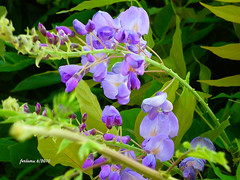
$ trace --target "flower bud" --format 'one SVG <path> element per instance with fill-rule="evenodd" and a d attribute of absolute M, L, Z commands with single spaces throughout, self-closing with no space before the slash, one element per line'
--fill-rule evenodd
<path fill-rule="evenodd" d="M 85 123 L 87 119 L 87 113 L 84 113 L 82 116 L 82 123 Z"/>
<path fill-rule="evenodd" d="M 107 161 L 106 157 L 105 159 L 104 156 L 100 156 L 99 158 L 94 161 L 94 165 L 97 164 L 103 163 Z"/>
<path fill-rule="evenodd" d="M 92 20 L 88 20 L 88 22 L 85 27 L 85 29 L 89 32 L 93 32 L 91 31 L 95 30 L 96 26 L 95 28 L 95 24 Z"/>
<path fill-rule="evenodd" d="M 98 131 L 94 128 L 92 130 L 91 128 L 88 132 L 91 134 L 89 135 L 95 135 L 97 132 Z"/>
<path fill-rule="evenodd" d="M 113 134 L 105 133 L 103 136 L 103 137 L 105 141 L 109 141 L 113 140 L 116 136 Z"/>
<path fill-rule="evenodd" d="M 43 36 L 46 36 L 47 34 L 47 32 L 45 26 L 43 24 L 39 23 L 38 25 L 38 29 Z"/>
<path fill-rule="evenodd" d="M 61 30 L 65 32 L 64 33 L 70 37 L 74 37 L 75 35 L 75 34 L 72 30 L 67 27 L 63 26 L 56 26 L 56 30 L 59 31 Z"/>
<path fill-rule="evenodd" d="M 95 57 L 91 54 L 89 54 L 91 53 L 87 54 L 87 58 L 88 62 L 89 62 L 91 63 L 95 61 Z"/>
<path fill-rule="evenodd" d="M 47 116 L 47 110 L 48 109 L 44 108 L 42 114 L 42 116 Z"/>
<path fill-rule="evenodd" d="M 79 127 L 79 131 L 82 132 L 86 127 L 86 123 L 82 123 L 84 124 L 80 124 Z"/>
<path fill-rule="evenodd" d="M 118 137 L 117 135 L 117 142 L 120 142 L 120 139 L 123 144 L 128 144 L 130 142 L 131 138 L 128 134 L 127 136 L 122 136 L 122 140 L 119 135 Z"/>
<path fill-rule="evenodd" d="M 83 164 L 82 168 L 87 168 L 93 165 L 94 161 L 94 157 L 92 153 L 90 154 L 89 155 L 86 160 Z"/>
<path fill-rule="evenodd" d="M 40 103 L 36 103 L 35 110 L 36 114 L 39 115 L 41 111 L 41 107 Z"/>
<path fill-rule="evenodd" d="M 26 113 L 30 113 L 30 112 L 29 108 L 27 104 L 24 104 L 24 112 Z"/>
<path fill-rule="evenodd" d="M 79 20 L 75 19 L 73 22 L 73 26 L 75 30 L 77 33 L 77 34 L 82 35 L 86 35 L 88 33 L 86 29 L 85 30 L 85 25 L 81 22 Z"/>

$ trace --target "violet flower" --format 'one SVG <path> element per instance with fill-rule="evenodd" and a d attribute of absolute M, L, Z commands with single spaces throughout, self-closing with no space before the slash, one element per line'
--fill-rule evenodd
<path fill-rule="evenodd" d="M 130 8 L 120 14 L 118 18 L 119 18 L 120 22 L 120 23 L 122 27 L 123 28 L 127 30 L 131 30 L 135 32 L 140 34 L 141 35 L 148 34 L 149 28 L 149 18 L 147 13 L 143 8 L 139 8 L 134 6 L 131 6 Z"/>
<path fill-rule="evenodd" d="M 105 106 L 105 107 L 102 113 L 102 118 L 101 118 L 103 122 L 104 123 L 105 123 L 108 129 L 111 129 L 113 125 L 114 126 L 121 126 L 122 124 L 122 118 L 118 110 L 113 106 Z"/>
<path fill-rule="evenodd" d="M 141 175 L 138 173 L 134 171 L 129 168 L 126 168 L 122 171 L 120 179 L 123 180 L 136 180 L 134 179 L 139 180 L 148 180 L 146 179 Z"/>
<path fill-rule="evenodd" d="M 172 140 L 167 136 L 163 134 L 162 134 L 144 140 L 142 144 L 143 149 L 147 152 L 147 153 L 152 154 L 157 158 L 155 159 L 159 159 L 161 162 L 166 161 L 172 158 L 174 151 L 174 144 Z"/>
<path fill-rule="evenodd" d="M 82 168 L 87 168 L 93 165 L 94 163 L 94 157 L 92 153 L 90 154 L 89 155 L 85 161 L 82 166 Z"/>
<path fill-rule="evenodd" d="M 179 167 L 183 172 L 183 177 L 186 178 L 184 179 L 195 180 L 197 175 L 199 171 L 203 171 L 205 163 L 205 160 L 192 157 L 187 157 L 189 158 L 185 158 L 179 165 Z"/>
<path fill-rule="evenodd" d="M 197 147 L 198 146 L 202 147 L 200 148 L 204 147 L 209 148 L 207 149 L 215 151 L 215 147 L 211 141 L 210 139 L 203 137 L 198 137 L 194 138 L 191 142 L 191 148 L 193 149 Z"/>
<path fill-rule="evenodd" d="M 102 180 L 104 180 L 108 178 L 108 180 L 117 180 L 120 178 L 120 174 L 122 167 L 120 165 L 116 165 L 106 164 L 108 165 L 103 165 L 101 166 L 101 170 L 99 174 L 99 178 Z"/>
<path fill-rule="evenodd" d="M 152 121 L 149 116 L 150 115 L 145 116 L 140 125 L 140 134 L 144 139 L 152 137 L 162 134 L 164 134 L 166 135 L 170 138 L 177 136 L 179 128 L 178 120 L 176 116 L 175 116 L 173 112 L 166 113 L 160 112 L 162 113 L 158 113 L 158 114 Z"/>
<path fill-rule="evenodd" d="M 130 94 L 131 92 L 127 86 L 127 79 L 126 75 L 125 77 L 120 74 L 117 74 L 112 72 L 108 72 L 104 79 L 101 83 L 102 86 L 104 91 L 104 95 L 110 99 L 117 99 L 119 103 L 119 104 L 123 105 L 128 103 L 130 100 Z"/>
<path fill-rule="evenodd" d="M 82 76 L 83 76 L 85 72 L 84 72 L 80 74 L 77 73 L 83 68 L 83 66 L 73 65 L 63 65 L 65 66 L 60 66 L 59 68 L 59 72 L 61 76 L 61 79 L 63 83 L 66 83 L 66 87 L 65 91 L 68 92 L 69 92 L 73 91 L 76 87 L 78 83 L 82 78 Z"/>
<path fill-rule="evenodd" d="M 153 169 L 155 169 L 156 164 L 156 160 L 154 155 L 153 154 L 149 154 L 143 158 L 142 163 L 144 165 Z"/>
<path fill-rule="evenodd" d="M 73 22 L 73 26 L 75 30 L 77 33 L 77 34 L 82 35 L 86 35 L 88 33 L 86 29 L 84 24 L 77 19 L 76 18 Z"/>

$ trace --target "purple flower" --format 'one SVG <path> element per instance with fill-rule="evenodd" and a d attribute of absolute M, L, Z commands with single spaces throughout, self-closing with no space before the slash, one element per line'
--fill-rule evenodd
<path fill-rule="evenodd" d="M 78 20 L 76 18 L 73 22 L 73 26 L 75 30 L 77 33 L 77 34 L 82 35 L 86 35 L 88 33 L 86 29 L 84 24 Z"/>
<path fill-rule="evenodd" d="M 149 28 L 149 19 L 148 15 L 144 9 L 132 6 L 124 12 L 120 14 L 118 18 L 120 19 L 120 23 L 123 28 L 127 30 L 132 30 L 136 32 L 137 33 L 142 34 L 140 35 L 148 34 Z"/>
<path fill-rule="evenodd" d="M 74 37 L 75 35 L 75 34 L 72 30 L 67 27 L 63 26 L 56 26 L 56 30 L 58 31 L 61 30 L 65 31 L 63 32 L 70 37 Z"/>
<path fill-rule="evenodd" d="M 93 32 L 91 31 L 95 30 L 96 27 L 94 22 L 92 20 L 88 20 L 88 24 L 87 22 L 85 29 L 89 32 Z"/>
<path fill-rule="evenodd" d="M 79 127 L 78 127 L 80 132 L 84 131 L 86 127 L 86 123 L 85 122 L 81 124 L 80 123 Z"/>
<path fill-rule="evenodd" d="M 144 140 L 142 144 L 143 149 L 148 153 L 155 155 L 155 157 L 161 161 L 161 162 L 169 160 L 173 156 L 174 150 L 174 144 L 172 140 L 167 136 L 163 134 L 162 134 Z"/>
<path fill-rule="evenodd" d="M 95 24 L 96 30 L 97 30 L 102 27 L 104 26 L 108 26 L 112 28 L 112 29 L 116 29 L 120 28 L 115 22 L 111 16 L 111 14 L 110 16 L 107 12 L 99 11 L 93 16 L 92 20 Z"/>
<path fill-rule="evenodd" d="M 120 141 L 124 144 L 128 144 L 130 142 L 131 138 L 128 134 L 127 136 L 122 136 L 122 140 L 120 136 L 117 136 L 117 142 L 121 142 Z"/>
<path fill-rule="evenodd" d="M 179 167 L 183 172 L 183 177 L 186 179 L 195 180 L 197 175 L 198 171 L 203 171 L 205 163 L 205 161 L 201 159 L 191 157 L 187 157 L 189 158 L 185 158 L 179 165 Z"/>
<path fill-rule="evenodd" d="M 127 77 L 125 77 L 120 74 L 112 73 L 113 72 L 108 72 L 101 84 L 103 88 L 104 92 L 104 95 L 110 99 L 118 99 L 119 104 L 123 105 L 128 103 L 130 99 L 130 95 L 131 91 L 128 89 L 127 84 Z"/>
<path fill-rule="evenodd" d="M 120 150 L 125 152 L 122 152 L 122 154 L 130 158 L 135 159 L 136 159 L 136 156 L 134 151 L 124 151 L 127 149 L 122 149 Z"/>
<path fill-rule="evenodd" d="M 120 179 L 123 180 L 136 180 L 134 179 L 139 180 L 148 180 L 146 179 L 141 175 L 138 173 L 134 171 L 129 168 L 126 168 L 122 171 Z"/>
<path fill-rule="evenodd" d="M 113 29 L 111 27 L 107 26 L 104 26 L 102 27 L 97 30 L 97 34 L 99 38 L 103 41 L 109 40 L 113 37 L 114 33 Z"/>
<path fill-rule="evenodd" d="M 140 134 L 144 139 L 152 137 L 162 134 L 164 134 L 166 135 L 170 138 L 177 136 L 179 128 L 178 120 L 174 114 L 173 112 L 166 113 L 160 112 L 162 113 L 158 113 L 158 114 L 152 121 L 149 116 L 150 115 L 145 116 L 140 125 Z"/>
<path fill-rule="evenodd" d="M 82 168 L 87 168 L 93 165 L 94 163 L 94 157 L 92 153 L 90 154 L 89 155 L 83 164 Z"/>
<path fill-rule="evenodd" d="M 210 139 L 203 137 L 198 137 L 194 138 L 191 142 L 191 148 L 193 149 L 197 147 L 198 146 L 202 147 L 200 148 L 205 147 L 211 150 L 215 151 L 215 148 L 213 144 Z"/>
<path fill-rule="evenodd" d="M 105 159 L 104 156 L 100 156 L 99 158 L 94 161 L 94 165 L 97 164 L 103 163 L 107 161 L 106 157 Z"/>
<path fill-rule="evenodd" d="M 115 138 L 117 137 L 113 134 L 105 133 L 103 136 L 104 140 L 106 141 L 110 141 L 114 139 Z"/>
<path fill-rule="evenodd" d="M 104 122 L 109 130 L 110 128 L 111 130 L 112 126 L 118 125 L 116 126 L 121 126 L 122 124 L 122 119 L 120 114 L 118 110 L 113 106 L 105 106 L 105 107 L 102 113 L 102 118 L 101 118 L 103 122 L 103 124 Z"/>
<path fill-rule="evenodd" d="M 70 92 L 75 89 L 78 83 L 81 79 L 84 74 L 84 71 L 82 74 L 78 75 L 78 73 L 83 67 L 84 66 L 72 65 L 63 65 L 65 66 L 60 66 L 59 68 L 59 72 L 61 76 L 61 79 L 63 83 L 66 83 L 66 87 L 65 91 L 68 92 Z"/>
<path fill-rule="evenodd" d="M 143 158 L 142 163 L 144 165 L 153 169 L 155 169 L 156 164 L 156 160 L 154 155 L 153 154 L 149 154 Z"/>
<path fill-rule="evenodd" d="M 163 112 L 167 113 L 172 111 L 173 107 L 171 102 L 167 100 L 167 93 L 160 92 L 156 94 L 156 96 L 150 98 L 144 99 L 141 106 L 142 110 L 146 113 L 149 113 L 149 117 L 150 119 L 154 119 L 158 114 L 158 113 L 162 111 Z"/>
<path fill-rule="evenodd" d="M 121 166 L 119 165 L 110 165 L 109 164 L 101 166 L 101 170 L 99 176 L 100 179 L 103 180 L 104 180 L 108 178 L 108 180 L 119 180 L 120 175 L 119 175 L 121 171 Z"/>

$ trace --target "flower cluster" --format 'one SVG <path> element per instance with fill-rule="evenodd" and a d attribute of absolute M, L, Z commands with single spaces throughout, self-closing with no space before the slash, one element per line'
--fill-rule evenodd
<path fill-rule="evenodd" d="M 105 96 L 111 99 L 117 99 L 120 104 L 126 104 L 129 102 L 130 98 L 131 89 L 139 89 L 141 85 L 138 75 L 143 75 L 146 65 L 144 58 L 147 57 L 151 57 L 151 53 L 146 50 L 146 41 L 143 40 L 142 36 L 148 33 L 149 27 L 149 18 L 145 10 L 133 6 L 120 14 L 117 18 L 113 19 L 107 12 L 99 11 L 95 14 L 91 20 L 85 25 L 76 18 L 73 22 L 73 26 L 76 33 L 75 33 L 68 28 L 63 26 L 57 26 L 56 29 L 58 34 L 51 33 L 47 31 L 42 24 L 39 24 L 39 30 L 48 40 L 48 44 L 61 45 L 69 41 L 69 37 L 73 37 L 77 35 L 81 36 L 85 35 L 86 40 L 85 45 L 82 49 L 86 52 L 90 51 L 86 55 L 82 55 L 81 60 L 82 65 L 65 65 L 58 68 L 61 76 L 62 82 L 66 84 L 65 92 L 70 92 L 74 90 L 78 83 L 88 71 L 93 74 L 93 80 L 101 83 Z M 109 65 L 110 61 L 114 61 L 114 56 L 110 56 L 106 53 L 91 54 L 94 50 L 109 49 L 115 49 L 120 47 L 126 50 L 120 54 L 123 59 L 122 62 L 117 62 L 110 68 Z M 47 44 L 40 44 L 43 46 L 47 46 Z"/>
<path fill-rule="evenodd" d="M 199 171 L 203 171 L 206 160 L 192 157 L 187 157 L 189 158 L 185 158 L 179 165 L 179 167 L 183 172 L 183 177 L 186 179 L 195 180 Z M 197 147 L 197 146 L 209 148 L 207 149 L 211 150 L 215 150 L 215 148 L 213 144 L 208 138 L 200 137 L 195 137 L 191 142 L 191 148 L 193 149 Z"/>
<path fill-rule="evenodd" d="M 173 156 L 174 150 L 174 143 L 170 138 L 177 136 L 179 127 L 177 118 L 172 111 L 173 107 L 172 103 L 167 100 L 167 93 L 162 92 L 158 92 L 155 97 L 148 98 L 143 100 L 142 105 L 142 111 L 149 114 L 143 118 L 140 127 L 140 135 L 145 139 L 142 144 L 143 149 L 149 154 L 143 159 L 142 163 L 147 166 L 155 169 L 156 159 L 158 159 L 162 162 L 168 160 Z"/>

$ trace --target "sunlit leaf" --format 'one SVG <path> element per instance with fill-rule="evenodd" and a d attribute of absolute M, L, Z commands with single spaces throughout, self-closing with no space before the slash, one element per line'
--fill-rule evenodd
<path fill-rule="evenodd" d="M 203 48 L 209 50 L 213 53 L 220 57 L 225 58 L 232 60 L 240 60 L 240 43 L 236 43 L 238 44 L 230 44 L 218 47 L 214 47 L 200 46 Z"/>
<path fill-rule="evenodd" d="M 236 3 L 240 2 L 240 0 L 217 0 L 215 1 L 223 2 L 232 3 Z"/>
<path fill-rule="evenodd" d="M 101 0 L 88 0 L 90 1 L 85 1 L 79 4 L 75 7 L 70 9 L 71 10 L 65 10 L 57 13 L 65 13 L 71 11 L 81 11 L 85 9 L 93 9 L 93 8 L 105 6 L 120 2 L 132 1 L 130 0 L 109 0 L 105 1 Z"/>
<path fill-rule="evenodd" d="M 189 128 L 191 127 L 193 119 L 194 111 L 196 104 L 196 99 L 194 95 L 185 87 L 184 86 L 183 91 L 179 98 L 176 102 L 173 107 L 174 107 L 173 111 L 176 116 L 177 116 L 179 124 L 179 129 L 177 137 L 174 138 L 174 141 L 177 146 L 181 141 L 182 138 Z"/>
<path fill-rule="evenodd" d="M 42 73 L 33 75 L 25 79 L 18 84 L 12 91 L 13 92 L 21 91 L 25 90 L 36 89 L 38 88 L 47 86 L 59 83 L 61 82 L 61 79 L 59 74 L 58 71 L 49 71 Z"/>
<path fill-rule="evenodd" d="M 230 76 L 215 80 L 198 80 L 198 82 L 206 83 L 207 84 L 211 86 L 224 87 L 239 86 L 240 86 L 240 75 L 233 75 L 235 76 Z"/>
<path fill-rule="evenodd" d="M 65 166 L 67 166 L 79 168 L 81 169 L 83 161 L 82 163 L 78 157 L 78 152 L 80 145 L 75 143 L 73 143 L 69 144 L 67 148 L 63 149 L 60 153 L 57 153 L 61 144 L 62 140 L 61 138 L 53 139 L 52 137 L 48 137 L 42 138 L 44 137 L 38 137 L 38 146 L 37 148 L 40 153 L 44 159 L 48 159 L 50 160 L 49 165 L 50 163 L 53 167 L 54 166 L 57 164 L 61 164 Z"/>
<path fill-rule="evenodd" d="M 80 110 L 82 114 L 87 113 L 87 122 L 86 120 L 87 128 L 89 129 L 96 128 L 101 131 L 104 132 L 108 129 L 106 127 L 104 124 L 101 120 L 102 113 L 102 109 L 101 108 L 97 98 L 91 91 L 87 83 L 83 80 L 81 80 L 76 88 L 75 93 L 76 91 L 76 96 L 78 100 L 80 106 Z M 116 129 L 114 128 L 110 131 L 112 131 L 112 133 L 116 133 Z"/>
<path fill-rule="evenodd" d="M 178 73 L 179 76 L 184 77 L 185 77 L 186 73 L 186 66 L 183 53 L 183 50 L 181 36 L 180 22 L 181 22 L 180 18 L 176 15 L 176 30 L 173 36 L 173 41 L 172 46 L 170 52 L 170 56 L 172 59 L 175 65 L 175 72 Z"/>
<path fill-rule="evenodd" d="M 58 154 L 68 146 L 72 141 L 71 141 L 67 139 L 63 139 L 60 144 L 59 147 L 57 154 Z"/>
<path fill-rule="evenodd" d="M 229 21 L 237 23 L 240 23 L 240 18 L 239 20 L 240 14 L 240 7 L 232 5 L 218 6 L 212 6 L 205 4 L 201 2 L 199 3 L 204 6 L 204 7 L 208 9 L 217 16 L 226 20 Z"/>
<path fill-rule="evenodd" d="M 226 127 L 230 126 L 229 119 L 228 119 L 224 121 L 219 125 L 221 126 L 219 126 L 215 129 L 208 131 L 202 134 L 201 133 L 201 137 L 205 137 L 209 138 L 213 143 L 217 138 L 218 137 L 219 137 L 222 132 L 223 132 Z"/>

